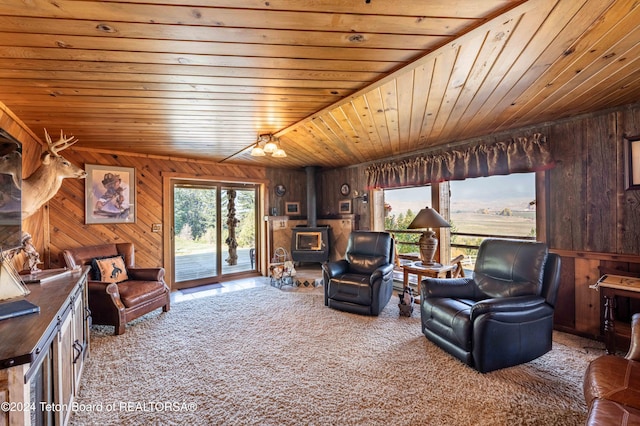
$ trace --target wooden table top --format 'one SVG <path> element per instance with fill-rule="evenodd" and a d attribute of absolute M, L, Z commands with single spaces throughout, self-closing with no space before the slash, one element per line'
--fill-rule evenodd
<path fill-rule="evenodd" d="M 404 270 L 408 272 L 415 271 L 421 273 L 426 272 L 430 272 L 439 273 L 449 271 L 454 269 L 456 265 L 443 265 L 438 267 L 434 266 L 425 266 L 421 265 L 421 262 L 416 262 L 408 264 L 401 265 Z"/>
<path fill-rule="evenodd" d="M 40 284 L 26 284 L 31 293 L 24 298 L 30 302 L 40 307 L 40 312 L 16 317 L 0 321 L 0 369 L 7 368 L 22 364 L 33 362 L 38 354 L 46 350 L 47 340 L 57 331 L 58 323 L 58 317 L 63 314 L 62 310 L 66 305 L 74 288 L 84 275 L 88 274 L 89 266 L 85 268 L 69 272 Z"/>
<path fill-rule="evenodd" d="M 630 291 L 633 292 L 640 292 L 640 278 L 616 275 L 607 274 L 600 278 L 597 283 L 599 287 Z"/>

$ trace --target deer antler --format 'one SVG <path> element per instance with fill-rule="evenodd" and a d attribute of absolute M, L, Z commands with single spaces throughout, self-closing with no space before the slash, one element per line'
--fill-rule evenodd
<path fill-rule="evenodd" d="M 60 139 L 54 143 L 51 139 L 46 129 L 44 129 L 49 153 L 54 156 L 60 157 L 59 152 L 67 148 L 77 142 L 78 140 L 72 136 L 68 138 L 64 135 L 62 129 L 60 132 Z"/>

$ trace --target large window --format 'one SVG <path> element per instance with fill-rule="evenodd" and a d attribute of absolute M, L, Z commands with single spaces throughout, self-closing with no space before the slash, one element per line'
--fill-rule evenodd
<path fill-rule="evenodd" d="M 534 239 L 536 235 L 535 173 L 524 173 L 471 179 L 450 182 L 451 257 L 455 257 L 463 253 L 466 257 L 466 266 L 472 269 L 478 245 L 484 238 L 491 237 Z M 385 214 L 385 229 L 392 231 L 397 238 L 399 254 L 417 253 L 417 246 L 406 243 L 417 242 L 420 232 L 397 232 L 405 230 L 420 209 L 431 205 L 431 186 L 414 188 L 388 189 L 384 190 Z"/>
<path fill-rule="evenodd" d="M 535 178 L 535 173 L 523 173 L 500 176 L 496 176 L 463 180 L 450 182 L 450 212 L 452 257 L 462 254 L 468 256 L 469 263 L 472 264 L 477 251 L 477 247 L 484 238 L 491 237 L 520 238 L 528 239 L 536 237 Z"/>
<path fill-rule="evenodd" d="M 418 250 L 417 243 L 422 232 L 418 231 L 397 232 L 407 230 L 408 226 L 422 208 L 427 206 L 431 206 L 431 186 L 395 189 L 389 189 L 384 191 L 385 212 L 385 229 L 392 232 L 397 242 L 397 249 L 399 254 L 409 254 L 418 255 Z"/>

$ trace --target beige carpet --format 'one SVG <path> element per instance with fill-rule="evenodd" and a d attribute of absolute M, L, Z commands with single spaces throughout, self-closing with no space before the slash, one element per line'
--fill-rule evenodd
<path fill-rule="evenodd" d="M 587 418 L 582 393 L 582 376 L 589 360 L 603 353 L 602 344 L 560 333 L 555 336 L 554 349 L 546 355 L 527 364 L 482 375 L 460 363 L 432 344 L 421 334 L 419 312 L 416 308 L 412 317 L 399 317 L 395 294 L 381 315 L 373 318 L 340 312 L 325 307 L 320 292 L 288 292 L 267 286 L 174 304 L 168 314 L 153 313 L 135 321 L 123 336 L 113 336 L 111 327 L 96 327 L 92 335 L 92 352 L 84 373 L 78 402 L 82 408 L 103 409 L 99 412 L 76 412 L 72 418 L 72 425 L 508 425 L 582 425 Z"/>

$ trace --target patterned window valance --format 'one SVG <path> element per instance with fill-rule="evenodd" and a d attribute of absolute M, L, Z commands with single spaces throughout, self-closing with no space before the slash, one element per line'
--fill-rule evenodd
<path fill-rule="evenodd" d="M 366 169 L 368 188 L 386 188 L 427 185 L 431 183 L 469 178 L 537 171 L 553 167 L 554 163 L 548 148 L 545 137 L 540 134 L 534 134 L 531 138 L 523 137 L 516 138 L 505 141 L 488 144 L 483 143 L 467 147 L 431 154 L 427 154 L 401 160 L 370 165 Z"/>

